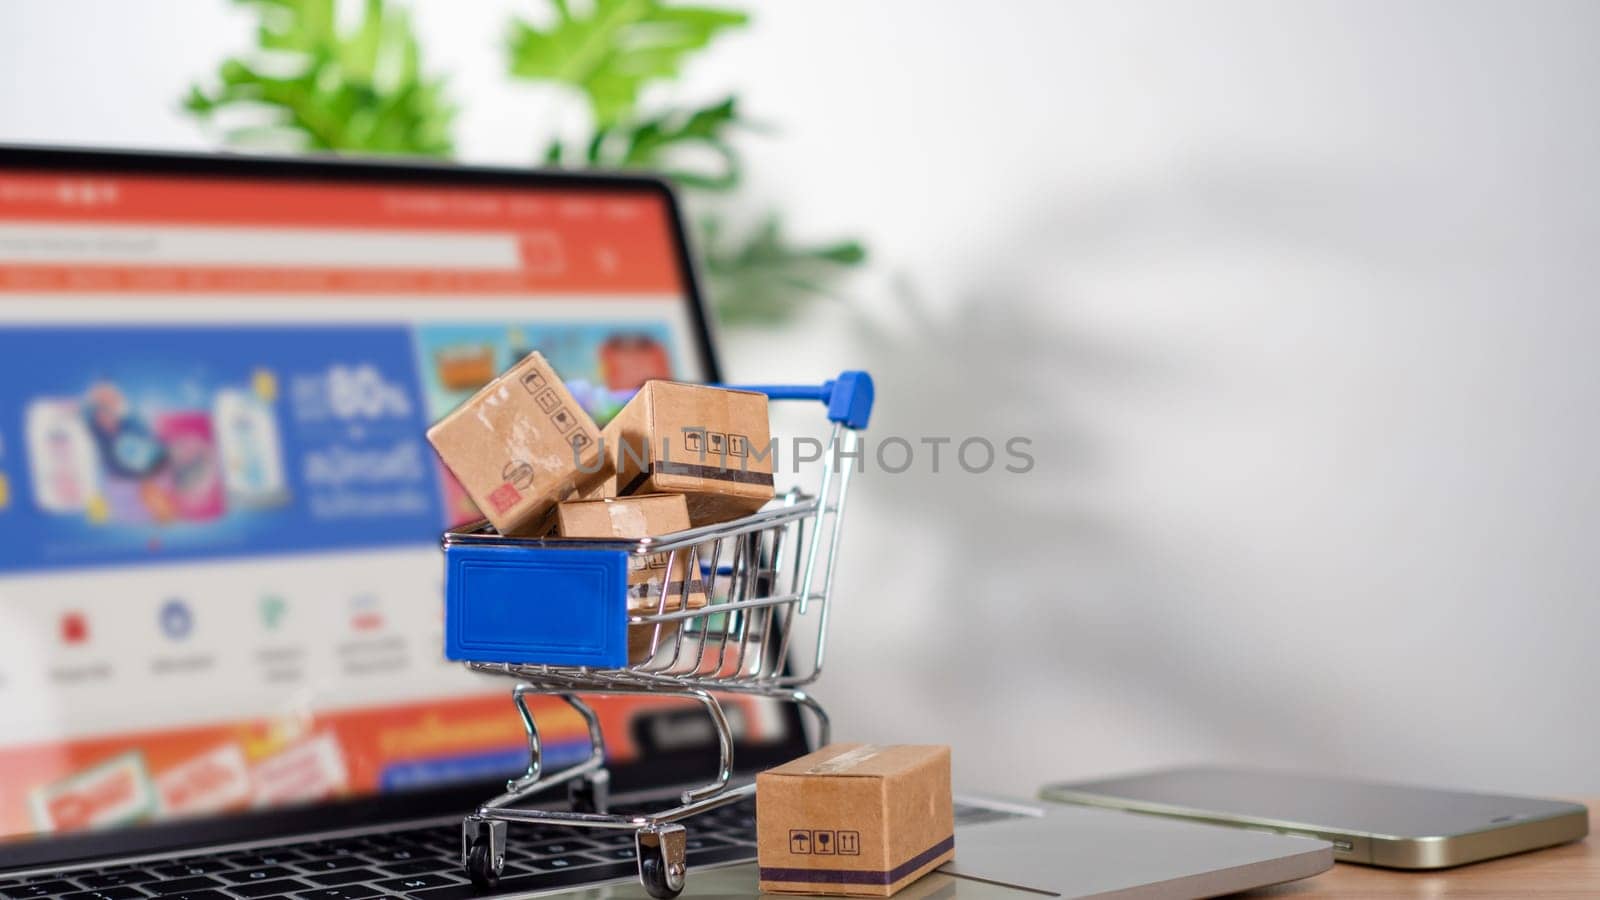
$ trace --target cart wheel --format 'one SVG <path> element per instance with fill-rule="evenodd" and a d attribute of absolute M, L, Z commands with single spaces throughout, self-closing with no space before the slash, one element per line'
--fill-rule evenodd
<path fill-rule="evenodd" d="M 650 895 L 658 900 L 670 900 L 681 894 L 686 882 L 686 832 L 682 825 L 671 824 L 642 830 L 636 833 L 636 847 L 639 863 L 639 876 L 641 884 Z"/>
<path fill-rule="evenodd" d="M 467 857 L 466 868 L 473 885 L 481 889 L 491 889 L 498 883 L 502 868 L 496 866 L 488 837 L 480 836 L 473 841 Z"/>
<path fill-rule="evenodd" d="M 642 885 L 651 896 L 660 900 L 669 900 L 678 896 L 684 887 L 681 883 L 675 888 L 669 886 L 666 871 L 666 865 L 663 860 L 655 858 L 647 858 L 640 861 L 640 877 Z"/>

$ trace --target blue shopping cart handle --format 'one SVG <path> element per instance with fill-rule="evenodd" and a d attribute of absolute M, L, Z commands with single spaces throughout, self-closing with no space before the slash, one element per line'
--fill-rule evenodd
<path fill-rule="evenodd" d="M 733 389 L 764 393 L 772 400 L 811 400 L 823 402 L 828 408 L 828 418 L 849 428 L 859 430 L 867 427 L 874 400 L 874 385 L 870 376 L 866 371 L 851 370 L 843 372 L 835 379 L 817 385 L 721 385 Z"/>

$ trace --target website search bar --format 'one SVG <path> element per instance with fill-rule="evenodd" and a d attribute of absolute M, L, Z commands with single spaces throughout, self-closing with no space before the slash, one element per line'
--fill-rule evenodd
<path fill-rule="evenodd" d="M 394 232 L 341 229 L 118 226 L 87 226 L 7 223 L 0 226 L 0 264 L 71 264 L 146 267 L 211 267 L 373 269 L 438 269 L 480 271 L 519 271 L 533 263 L 542 268 L 561 255 L 557 236 L 552 233 L 515 234 L 405 231 Z"/>

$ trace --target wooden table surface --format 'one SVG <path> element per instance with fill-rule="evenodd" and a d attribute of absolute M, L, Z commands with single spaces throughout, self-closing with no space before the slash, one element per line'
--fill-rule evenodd
<path fill-rule="evenodd" d="M 1261 900 L 1290 897 L 1311 900 L 1326 898 L 1506 898 L 1523 897 L 1548 898 L 1600 898 L 1600 835 L 1596 834 L 1596 808 L 1600 806 L 1600 798 L 1581 799 L 1590 809 L 1590 837 L 1578 842 L 1446 870 L 1414 872 L 1380 869 L 1366 866 L 1337 863 L 1333 869 L 1312 878 L 1239 895 L 1240 900 Z"/>

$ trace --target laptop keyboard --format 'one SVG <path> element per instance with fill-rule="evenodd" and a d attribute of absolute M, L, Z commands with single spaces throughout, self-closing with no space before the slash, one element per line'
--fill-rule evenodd
<path fill-rule="evenodd" d="M 447 824 L 345 838 L 293 843 L 282 847 L 180 857 L 170 860 L 39 875 L 9 881 L 0 873 L 0 898 L 70 898 L 74 900 L 132 900 L 156 896 L 170 900 L 226 900 L 230 898 L 296 897 L 305 900 L 357 900 L 375 897 L 410 897 L 422 900 L 448 900 L 569 887 L 637 876 L 633 832 L 514 825 L 509 833 L 505 871 L 496 890 L 485 894 L 471 887 L 460 866 L 460 825 Z M 688 819 L 688 861 L 692 872 L 696 866 L 755 858 L 755 818 L 753 801 L 745 801 Z M 957 823 L 970 825 L 1014 814 L 956 804 Z"/>

